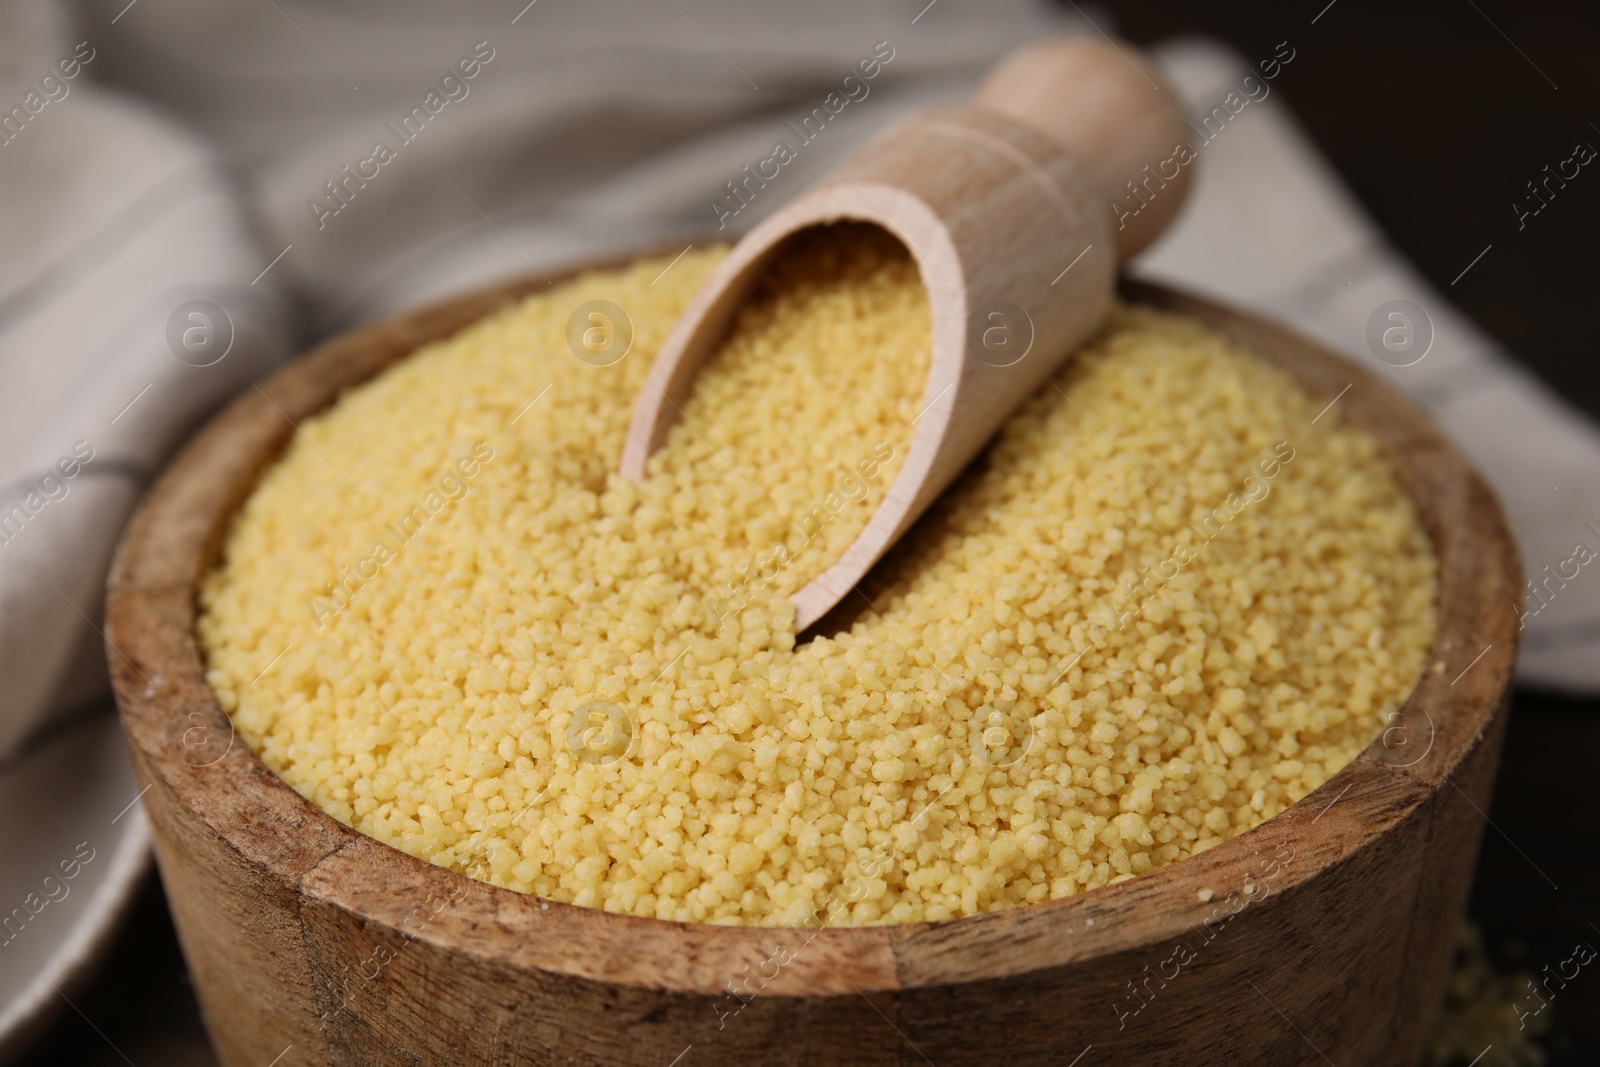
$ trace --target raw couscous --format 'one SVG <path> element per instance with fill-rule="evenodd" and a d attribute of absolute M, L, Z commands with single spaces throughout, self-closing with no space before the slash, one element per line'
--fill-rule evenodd
<path fill-rule="evenodd" d="M 1120 306 L 1097 338 L 1007 423 L 996 441 L 814 638 L 797 644 L 787 599 L 858 534 L 902 462 L 927 381 L 929 305 L 908 255 L 884 236 L 851 227 L 802 243 L 772 268 L 638 486 L 616 473 L 623 437 L 651 359 L 722 249 L 580 276 L 422 349 L 308 421 L 242 508 L 203 590 L 199 631 L 213 688 L 241 734 L 272 770 L 334 817 L 379 840 L 472 877 L 558 901 L 664 919 L 759 924 L 908 922 L 956 917 L 1075 893 L 1181 860 L 1256 825 L 1314 789 L 1369 742 L 1419 678 L 1435 628 L 1435 558 L 1417 517 L 1374 445 L 1282 374 L 1191 320 Z M 568 317 L 588 300 L 614 301 L 632 319 L 632 350 L 617 363 L 595 367 L 568 348 Z"/>

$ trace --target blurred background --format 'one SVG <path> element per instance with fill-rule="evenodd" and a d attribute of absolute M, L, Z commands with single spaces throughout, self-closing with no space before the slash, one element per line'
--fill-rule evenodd
<path fill-rule="evenodd" d="M 199 418 L 305 345 L 354 323 L 481 282 L 635 244 L 698 240 L 718 222 L 708 205 L 739 165 L 765 156 L 774 132 L 882 40 L 895 49 L 875 94 L 772 200 L 737 219 L 741 230 L 875 130 L 915 107 L 958 98 L 1003 50 L 1045 32 L 1115 32 L 1185 69 L 1182 90 L 1201 95 L 1288 44 L 1295 56 L 1270 83 L 1283 128 L 1257 123 L 1319 181 L 1247 215 L 1212 195 L 1183 246 L 1156 250 L 1150 273 L 1200 286 L 1195 263 L 1216 256 L 1219 295 L 1265 309 L 1371 363 L 1361 330 L 1376 298 L 1352 312 L 1314 278 L 1292 290 L 1247 289 L 1253 248 L 1296 247 L 1313 269 L 1368 270 L 1426 307 L 1440 333 L 1436 365 L 1467 375 L 1478 412 L 1507 396 L 1506 418 L 1468 447 L 1496 479 L 1534 569 L 1559 557 L 1527 547 L 1546 525 L 1569 546 L 1582 518 L 1600 522 L 1594 435 L 1570 411 L 1600 419 L 1600 368 L 1594 331 L 1600 171 L 1530 191 L 1583 142 L 1600 147 L 1600 10 L 1591 4 L 1514 5 L 1503 0 L 1016 2 L 726 4 L 696 0 L 639 4 L 539 0 L 449 7 L 356 0 L 327 5 L 268 0 L 29 3 L 0 2 L 0 102 L 9 108 L 54 70 L 70 91 L 27 115 L 0 147 L 0 482 L 52 463 L 82 438 L 97 451 L 55 534 L 22 566 L 15 545 L 0 546 L 0 721 L 0 784 L 0 845 L 70 854 L 77 829 L 37 818 L 51 792 L 84 793 L 81 751 L 107 761 L 92 821 L 97 858 L 58 926 L 0 951 L 0 1049 L 24 1064 L 213 1064 L 157 878 L 146 869 L 135 789 L 117 762 L 93 620 L 110 544 L 139 491 Z M 1571 596 L 1518 688 L 1470 909 L 1485 955 L 1469 1000 L 1495 986 L 1504 1005 L 1529 977 L 1600 940 L 1600 795 L 1591 766 L 1600 741 L 1600 582 Z M 1542 1011 L 1530 1046 L 1488 1035 L 1478 1065 L 1600 1063 L 1600 970 L 1585 968 Z M 468 92 L 345 205 L 325 189 L 459 59 L 481 60 Z M 222 354 L 172 346 L 169 323 L 192 300 L 224 309 Z M 1445 394 L 1460 378 L 1406 387 L 1454 430 Z M 1516 366 L 1537 375 L 1570 409 L 1518 393 Z M 1565 493 L 1556 520 L 1535 512 L 1540 475 Z M 69 79 L 57 62 L 76 54 L 81 68 Z"/>

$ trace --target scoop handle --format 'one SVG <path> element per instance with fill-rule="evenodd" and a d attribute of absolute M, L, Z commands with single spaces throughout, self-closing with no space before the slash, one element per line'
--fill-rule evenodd
<path fill-rule="evenodd" d="M 972 104 L 926 111 L 887 128 L 814 186 L 755 226 L 717 267 L 666 340 L 641 393 L 621 456 L 621 474 L 637 482 L 690 394 L 697 370 L 723 337 L 768 263 L 803 229 L 849 220 L 877 225 L 900 241 L 915 260 L 929 299 L 931 323 L 929 379 L 903 463 L 861 533 L 835 562 L 793 595 L 796 629 L 804 629 L 837 604 L 984 447 L 1000 426 L 1102 323 L 1112 301 L 1117 264 L 1153 240 L 1179 208 L 1189 176 L 1180 169 L 1149 180 L 1145 201 L 1124 199 L 1124 187 L 1170 158 L 1184 123 L 1173 95 L 1160 87 L 1149 64 L 1130 58 L 1116 42 L 1079 38 L 1043 41 L 1006 57 L 983 84 Z"/>
<path fill-rule="evenodd" d="M 1052 38 L 1014 51 L 994 66 L 975 92 L 974 103 L 1003 112 L 1049 135 L 1079 161 L 1096 193 L 1108 201 L 1119 259 L 1128 259 L 1154 241 L 1174 218 L 1187 195 L 1191 170 L 1178 162 L 1177 146 L 1185 139 L 1186 122 L 1177 98 L 1149 58 L 1109 41 L 1085 36 Z"/>

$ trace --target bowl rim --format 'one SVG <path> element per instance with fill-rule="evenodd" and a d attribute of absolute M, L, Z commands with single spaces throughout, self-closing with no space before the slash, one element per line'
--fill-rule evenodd
<path fill-rule="evenodd" d="M 1222 907 L 1237 912 L 1331 876 L 1444 787 L 1505 708 L 1519 636 L 1520 559 L 1501 506 L 1481 476 L 1421 411 L 1347 359 L 1268 320 L 1156 284 L 1122 280 L 1121 298 L 1191 316 L 1278 366 L 1378 441 L 1402 488 L 1415 502 L 1438 558 L 1438 632 L 1420 681 L 1385 733 L 1306 798 L 1218 846 L 1134 878 L 1054 900 L 934 922 L 837 927 L 733 926 L 642 918 L 551 901 L 490 885 L 408 855 L 335 820 L 278 778 L 241 742 L 208 686 L 195 631 L 198 583 L 217 561 L 231 519 L 304 418 L 429 341 L 448 336 L 502 307 L 583 273 L 677 252 L 677 244 L 589 260 L 560 272 L 511 278 L 361 326 L 324 341 L 230 403 L 190 439 L 146 493 L 117 548 L 107 587 L 106 648 L 119 712 L 140 775 L 164 802 L 216 837 L 267 880 L 307 901 L 483 961 L 611 985 L 722 998 L 738 986 L 766 997 L 849 996 L 1002 979 L 1158 945 L 1199 928 Z"/>

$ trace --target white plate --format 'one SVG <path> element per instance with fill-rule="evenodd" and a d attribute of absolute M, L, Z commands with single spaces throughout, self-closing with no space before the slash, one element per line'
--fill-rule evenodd
<path fill-rule="evenodd" d="M 50 741 L 0 772 L 0 1063 L 10 1062 L 22 1054 L 82 987 L 111 944 L 150 864 L 149 832 L 118 721 L 110 708 Z"/>

